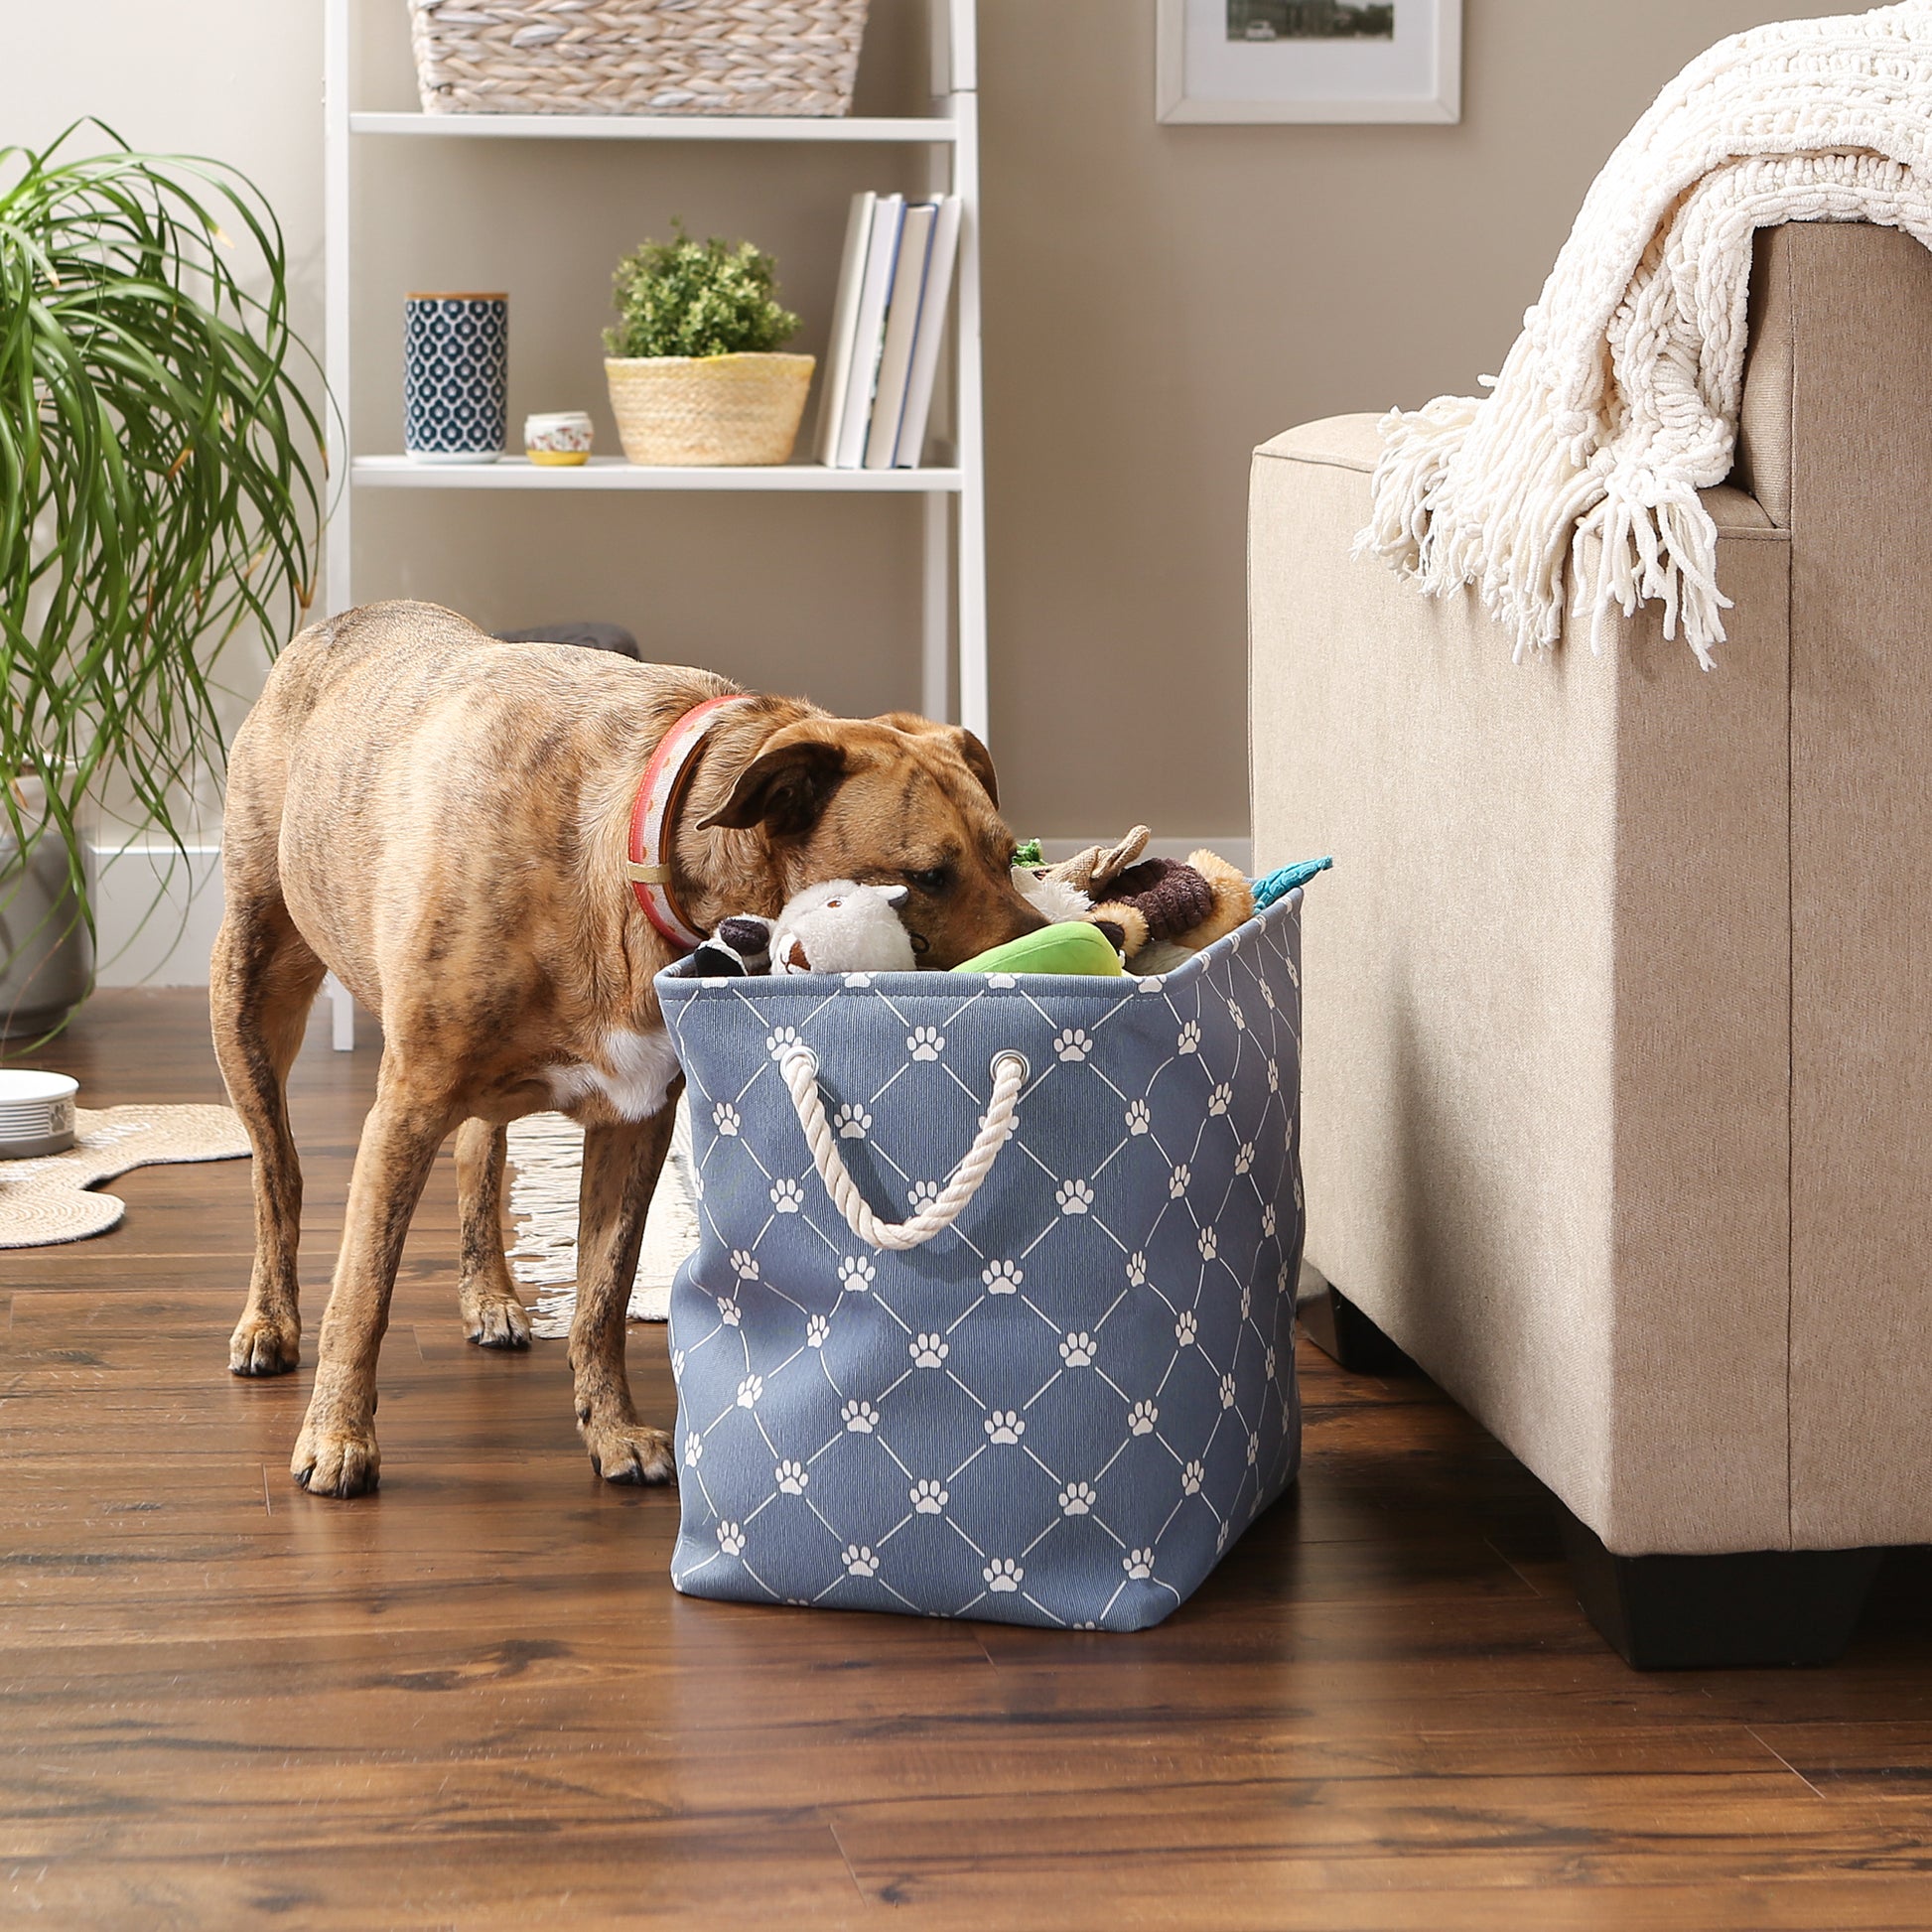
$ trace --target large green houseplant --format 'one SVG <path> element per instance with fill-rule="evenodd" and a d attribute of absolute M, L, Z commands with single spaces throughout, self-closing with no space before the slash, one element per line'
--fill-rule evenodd
<path fill-rule="evenodd" d="M 67 940 L 92 931 L 86 834 L 89 809 L 109 790 L 127 828 L 182 847 L 185 803 L 199 774 L 219 763 L 224 748 L 214 673 L 222 649 L 243 634 L 272 652 L 309 605 L 322 503 L 322 423 L 306 389 L 316 365 L 288 326 L 286 252 L 278 223 L 258 191 L 233 169 L 204 159 L 134 153 L 107 130 L 83 122 L 46 149 L 0 148 L 0 658 L 7 698 L 0 716 L 0 1035 L 51 1016 L 30 983 Z M 100 153 L 71 152 L 83 127 L 112 145 Z"/>

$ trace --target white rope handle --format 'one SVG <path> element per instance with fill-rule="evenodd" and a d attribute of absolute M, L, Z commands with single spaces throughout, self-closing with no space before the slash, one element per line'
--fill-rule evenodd
<path fill-rule="evenodd" d="M 1002 1051 L 993 1059 L 994 1087 L 987 1113 L 977 1137 L 937 1197 L 904 1222 L 890 1223 L 879 1220 L 865 1201 L 842 1159 L 817 1086 L 818 1059 L 809 1047 L 796 1043 L 786 1049 L 779 1063 L 820 1178 L 833 1202 L 859 1240 L 876 1249 L 905 1250 L 923 1244 L 951 1225 L 977 1194 L 1012 1130 L 1020 1090 L 1029 1072 L 1027 1060 L 1015 1051 Z"/>

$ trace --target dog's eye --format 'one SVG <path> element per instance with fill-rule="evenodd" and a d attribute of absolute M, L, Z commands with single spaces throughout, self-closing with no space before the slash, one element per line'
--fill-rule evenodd
<path fill-rule="evenodd" d="M 949 875 L 946 868 L 940 867 L 923 870 L 909 870 L 903 875 L 909 884 L 921 892 L 935 894 L 943 891 L 948 882 Z"/>

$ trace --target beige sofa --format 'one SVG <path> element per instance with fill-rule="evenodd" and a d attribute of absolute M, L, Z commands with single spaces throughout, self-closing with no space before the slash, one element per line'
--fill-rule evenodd
<path fill-rule="evenodd" d="M 1822 1658 L 1848 1637 L 1881 1546 L 1932 1542 L 1932 255 L 1901 233 L 1855 224 L 1789 226 L 1759 236 L 1739 458 L 1730 484 L 1711 491 L 1729 638 L 1709 675 L 1642 611 L 1599 658 L 1580 640 L 1524 665 L 1471 599 L 1433 603 L 1349 547 L 1366 517 L 1375 418 L 1343 417 L 1289 432 L 1256 451 L 1251 491 L 1252 759 L 1257 866 L 1332 851 L 1307 909 L 1305 1142 L 1311 1286 L 1342 1299 L 1310 1311 L 1359 1348 L 1380 1330 L 1517 1453 L 1565 1505 L 1584 1602 L 1634 1662 L 1673 1663 Z"/>

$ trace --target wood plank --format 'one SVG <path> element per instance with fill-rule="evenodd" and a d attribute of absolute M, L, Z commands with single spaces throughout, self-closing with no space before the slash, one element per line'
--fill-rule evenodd
<path fill-rule="evenodd" d="M 131 1209 L 121 1230 L 73 1247 L 0 1255 L 0 1916 L 78 1926 L 229 1924 L 274 1916 L 303 1926 L 762 1923 L 1098 1927 L 1702 1932 L 1924 1928 L 1932 1861 L 1932 1561 L 1895 1559 L 1849 1658 L 1829 1671 L 1630 1674 L 1576 1608 L 1541 1486 L 1423 1378 L 1353 1379 L 1304 1348 L 1305 1476 L 1168 1624 L 1130 1638 L 692 1602 L 668 1588 L 677 1497 L 600 1483 L 577 1442 L 563 1345 L 497 1355 L 462 1341 L 454 1302 L 454 1163 L 444 1153 L 406 1249 L 380 1375 L 383 1489 L 347 1505 L 304 1496 L 286 1473 L 312 1371 L 254 1384 L 225 1374 L 225 1342 L 246 1286 L 251 1224 L 246 1164 L 140 1171 L 116 1185 Z M 105 993 L 44 1059 L 79 1072 L 93 1102 L 219 1098 L 199 995 Z M 292 1111 L 308 1164 L 304 1321 L 318 1327 L 375 1051 L 333 1055 L 318 1025 L 292 1078 Z M 637 1327 L 628 1348 L 640 1408 L 669 1420 L 674 1405 L 662 1328 Z"/>

